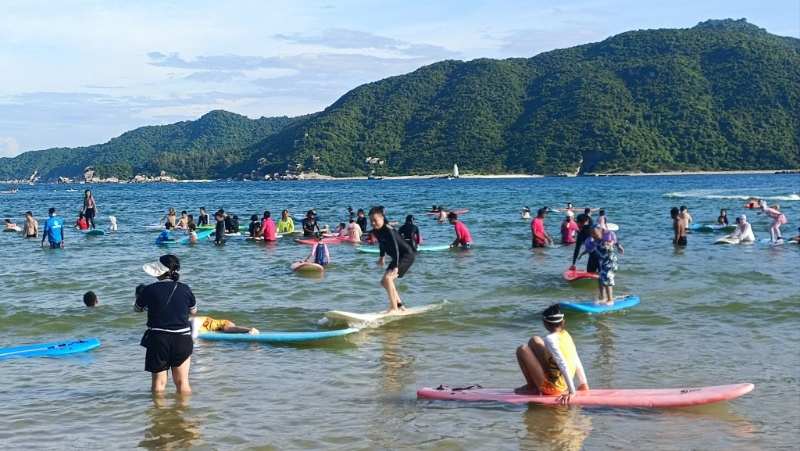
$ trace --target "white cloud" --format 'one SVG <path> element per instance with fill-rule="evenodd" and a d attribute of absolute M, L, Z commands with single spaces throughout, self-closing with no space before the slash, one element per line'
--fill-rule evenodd
<path fill-rule="evenodd" d="M 0 137 L 0 157 L 12 157 L 16 156 L 20 153 L 20 145 L 14 138 L 10 137 Z"/>

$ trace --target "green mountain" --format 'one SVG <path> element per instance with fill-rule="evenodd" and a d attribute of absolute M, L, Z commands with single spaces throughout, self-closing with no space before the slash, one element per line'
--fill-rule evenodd
<path fill-rule="evenodd" d="M 353 89 L 320 113 L 297 118 L 263 118 L 256 120 L 217 110 L 195 121 L 134 130 L 104 144 L 74 149 L 49 149 L 0 160 L 0 179 L 27 178 L 35 169 L 46 179 L 80 174 L 86 166 L 94 166 L 99 176 L 155 175 L 162 171 L 179 178 L 254 177 L 301 170 L 334 176 L 393 175 L 448 173 L 456 162 L 464 173 L 499 173 L 650 172 L 676 170 L 800 169 L 800 40 L 773 35 L 743 20 L 706 21 L 690 29 L 635 30 L 595 43 L 540 54 L 528 59 L 445 61 Z"/>
<path fill-rule="evenodd" d="M 535 173 L 644 171 L 780 169 L 800 167 L 800 39 L 775 36 L 742 20 L 707 21 L 689 29 L 630 31 L 596 43 L 544 53 L 530 59 L 443 61 L 400 76 L 357 87 L 319 114 L 303 118 L 251 148 L 252 157 L 234 168 L 242 173 L 268 174 L 298 167 L 336 176 L 445 173 L 457 162 L 463 173 Z"/>
<path fill-rule="evenodd" d="M 60 176 L 73 177 L 82 175 L 86 167 L 93 167 L 100 178 L 114 176 L 126 179 L 138 174 L 158 175 L 162 170 L 172 177 L 197 179 L 214 178 L 251 155 L 244 153 L 243 149 L 280 130 L 293 120 L 286 117 L 252 119 L 233 113 L 219 110 L 210 112 L 195 121 L 186 121 L 168 125 L 142 127 L 126 133 L 103 144 L 74 148 L 58 148 L 27 152 L 13 158 L 0 158 L 0 180 L 17 179 L 27 179 L 36 170 L 43 181 L 54 181 Z"/>

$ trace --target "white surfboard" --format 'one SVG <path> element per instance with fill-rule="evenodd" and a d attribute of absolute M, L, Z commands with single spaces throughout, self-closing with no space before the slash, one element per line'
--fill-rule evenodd
<path fill-rule="evenodd" d="M 736 238 L 732 238 L 728 236 L 726 236 L 718 239 L 713 243 L 716 244 L 738 244 L 740 243 L 740 239 Z"/>
<path fill-rule="evenodd" d="M 362 326 L 371 324 L 376 325 L 384 324 L 391 321 L 405 317 L 423 313 L 440 308 L 443 304 L 440 303 L 436 304 L 432 304 L 416 307 L 406 307 L 404 311 L 392 312 L 385 311 L 365 313 L 356 313 L 341 311 L 332 311 L 326 312 L 323 319 L 320 323 L 356 325 Z"/>
<path fill-rule="evenodd" d="M 617 231 L 619 230 L 619 226 L 617 224 L 613 223 L 606 223 L 606 227 L 605 225 L 606 230 L 611 231 Z"/>

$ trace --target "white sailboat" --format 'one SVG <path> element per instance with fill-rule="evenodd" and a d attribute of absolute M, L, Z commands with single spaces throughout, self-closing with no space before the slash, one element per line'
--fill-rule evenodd
<path fill-rule="evenodd" d="M 454 164 L 453 169 L 452 177 L 455 178 L 459 178 L 459 172 L 457 164 Z"/>

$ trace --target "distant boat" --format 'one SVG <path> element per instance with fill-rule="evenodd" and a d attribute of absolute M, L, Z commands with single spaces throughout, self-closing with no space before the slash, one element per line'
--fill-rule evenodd
<path fill-rule="evenodd" d="M 382 180 L 383 178 L 382 176 L 368 175 L 367 178 L 369 180 Z"/>
<path fill-rule="evenodd" d="M 457 164 L 454 164 L 453 169 L 452 177 L 455 178 L 459 178 L 459 170 Z"/>

